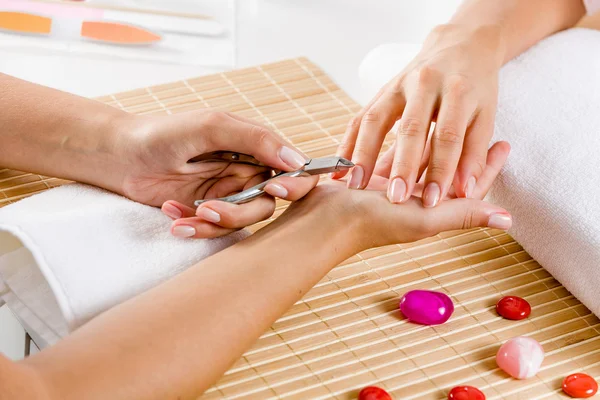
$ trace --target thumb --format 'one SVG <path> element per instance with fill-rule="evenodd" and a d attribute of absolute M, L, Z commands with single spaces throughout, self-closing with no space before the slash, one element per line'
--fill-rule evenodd
<path fill-rule="evenodd" d="M 435 234 L 444 231 L 463 229 L 468 229 L 478 227 L 487 227 L 504 230 L 508 230 L 512 225 L 512 218 L 509 212 L 502 208 L 480 200 L 459 198 L 445 201 L 441 203 L 438 207 L 426 209 L 428 226 Z"/>
<path fill-rule="evenodd" d="M 303 167 L 308 159 L 298 150 L 284 140 L 281 136 L 259 124 L 228 113 L 214 113 L 208 121 L 209 127 L 208 133 L 213 133 L 204 137 L 202 142 L 209 147 L 208 151 L 227 150 L 251 155 L 264 164 L 272 168 L 287 171 L 297 170 Z"/>

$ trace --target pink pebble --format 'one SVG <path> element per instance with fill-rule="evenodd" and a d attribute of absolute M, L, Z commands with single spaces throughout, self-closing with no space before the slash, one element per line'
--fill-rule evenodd
<path fill-rule="evenodd" d="M 496 359 L 498 366 L 507 373 L 513 377 L 519 379 L 526 379 L 536 375 L 540 368 L 544 358 L 544 352 L 542 346 L 534 339 L 526 337 L 517 337 L 509 340 L 501 346 L 497 354 Z"/>
<path fill-rule="evenodd" d="M 450 297 L 443 293 L 429 290 L 413 290 L 404 294 L 399 305 L 401 311 L 407 319 L 413 322 L 426 325 L 435 325 L 445 323 L 450 317 L 454 310 L 454 306 Z"/>

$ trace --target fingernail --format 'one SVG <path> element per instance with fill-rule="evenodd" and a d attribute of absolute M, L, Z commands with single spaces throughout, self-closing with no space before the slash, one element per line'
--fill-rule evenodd
<path fill-rule="evenodd" d="M 363 169 L 360 165 L 355 165 L 357 166 L 354 166 L 351 172 L 351 177 L 348 183 L 348 187 L 351 189 L 360 189 L 361 187 L 364 174 L 364 170 Z"/>
<path fill-rule="evenodd" d="M 196 215 L 199 217 L 207 221 L 214 223 L 218 223 L 221 219 L 221 218 L 220 214 L 213 210 L 209 208 L 205 207 L 201 207 L 197 209 Z"/>
<path fill-rule="evenodd" d="M 306 159 L 300 154 L 288 147 L 285 146 L 280 149 L 279 154 L 280 159 L 285 163 L 291 167 L 295 169 L 299 169 L 303 167 L 306 163 Z"/>
<path fill-rule="evenodd" d="M 432 208 L 436 206 L 440 198 L 440 193 L 441 193 L 439 185 L 434 182 L 429 184 L 428 185 L 423 194 L 423 203 L 424 207 Z"/>
<path fill-rule="evenodd" d="M 192 227 L 191 226 L 177 225 L 179 226 L 175 226 L 172 230 L 172 234 L 177 237 L 185 238 L 192 237 L 196 234 L 196 230 Z"/>
<path fill-rule="evenodd" d="M 181 210 L 171 204 L 167 203 L 162 206 L 162 210 L 164 214 L 170 217 L 170 218 L 177 219 L 182 217 L 182 213 Z"/>
<path fill-rule="evenodd" d="M 395 178 L 392 182 L 388 189 L 388 199 L 393 203 L 401 203 L 406 195 L 407 187 L 405 181 L 401 178 Z"/>
<path fill-rule="evenodd" d="M 268 189 L 268 193 L 277 197 L 282 198 L 287 198 L 288 194 L 288 192 L 286 188 L 279 184 L 275 183 L 269 183 L 265 189 Z"/>
<path fill-rule="evenodd" d="M 471 198 L 472 195 L 476 185 L 476 178 L 473 176 L 471 176 L 468 180 L 466 185 L 465 188 L 465 197 L 467 198 Z"/>
<path fill-rule="evenodd" d="M 507 214 L 495 213 L 490 216 L 488 222 L 488 227 L 497 229 L 508 230 L 512 225 L 512 217 Z"/>

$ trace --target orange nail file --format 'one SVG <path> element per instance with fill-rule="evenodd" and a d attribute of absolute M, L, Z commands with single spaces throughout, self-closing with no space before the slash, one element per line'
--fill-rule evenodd
<path fill-rule="evenodd" d="M 144 28 L 118 22 L 108 21 L 94 21 L 53 18 L 24 12 L 12 11 L 0 11 L 0 30 L 15 33 L 36 34 L 64 38 L 82 38 L 111 44 L 134 45 L 151 44 L 160 41 L 162 36 Z"/>

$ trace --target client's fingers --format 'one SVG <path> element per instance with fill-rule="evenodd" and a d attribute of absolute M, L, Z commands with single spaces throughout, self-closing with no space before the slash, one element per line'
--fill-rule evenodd
<path fill-rule="evenodd" d="M 436 234 L 440 232 L 461 229 L 468 229 L 476 227 L 488 227 L 506 230 L 510 228 L 512 224 L 512 218 L 508 212 L 502 208 L 485 202 L 480 200 L 462 199 L 454 199 L 443 202 L 435 208 L 421 209 L 425 216 L 422 220 L 424 225 L 425 230 L 428 236 Z"/>
<path fill-rule="evenodd" d="M 275 207 L 275 201 L 269 196 L 264 196 L 250 202 L 238 205 L 217 200 L 208 201 L 200 205 L 197 210 L 190 213 L 189 207 L 171 201 L 167 204 L 163 205 L 163 213 L 165 208 L 169 209 L 172 206 L 182 211 L 182 217 L 174 221 L 171 227 L 171 232 L 175 237 L 190 238 L 210 238 L 222 236 L 268 218 L 273 214 Z"/>
<path fill-rule="evenodd" d="M 502 141 L 494 144 L 489 150 L 487 155 L 486 166 L 484 170 L 477 181 L 477 183 L 472 195 L 475 198 L 480 199 L 484 198 L 504 165 L 509 155 L 511 148 L 509 142 Z"/>
<path fill-rule="evenodd" d="M 272 196 L 292 201 L 298 200 L 306 195 L 309 191 L 315 187 L 319 180 L 318 176 L 311 176 L 309 177 L 282 177 L 276 178 L 267 184 L 264 190 Z"/>
<path fill-rule="evenodd" d="M 164 202 L 161 208 L 162 213 L 174 220 L 181 218 L 186 218 L 195 216 L 195 209 L 187 206 L 179 202 L 172 200 Z"/>
<path fill-rule="evenodd" d="M 220 237 L 232 233 L 238 229 L 234 229 L 224 228 L 206 221 L 205 221 L 198 217 L 192 217 L 190 218 L 182 218 L 175 221 L 172 225 L 170 231 L 173 236 L 184 238 L 193 238 L 200 239 Z"/>
<path fill-rule="evenodd" d="M 196 211 L 196 216 L 204 221 L 209 222 L 224 228 L 233 229 L 239 229 L 266 219 L 270 217 L 275 210 L 275 202 L 272 197 L 265 195 L 244 204 L 235 204 L 217 200 L 208 201 L 200 205 Z"/>

